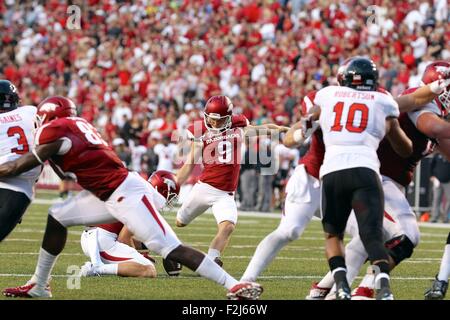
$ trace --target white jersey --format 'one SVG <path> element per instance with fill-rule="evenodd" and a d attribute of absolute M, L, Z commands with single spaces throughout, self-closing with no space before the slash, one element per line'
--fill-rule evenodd
<path fill-rule="evenodd" d="M 0 114 L 0 164 L 15 160 L 19 158 L 30 151 L 35 147 L 34 142 L 35 124 L 37 109 L 33 106 L 23 106 L 14 110 Z M 11 190 L 24 193 L 31 199 L 33 194 L 32 188 L 38 177 L 41 171 L 41 165 L 29 171 L 25 172 L 18 176 L 7 178 L 0 178 L 0 188 Z"/>
<path fill-rule="evenodd" d="M 378 145 L 385 135 L 386 118 L 399 116 L 398 105 L 390 94 L 376 91 L 359 91 L 348 87 L 330 86 L 317 92 L 313 103 L 322 108 L 319 122 L 322 129 L 325 147 L 325 155 L 323 164 L 320 170 L 320 178 L 328 173 L 349 168 L 362 167 L 370 168 L 378 173 L 380 165 L 377 155 Z"/>

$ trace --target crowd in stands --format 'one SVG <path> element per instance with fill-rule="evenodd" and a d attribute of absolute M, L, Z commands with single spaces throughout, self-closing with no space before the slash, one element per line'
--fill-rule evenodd
<path fill-rule="evenodd" d="M 254 124 L 272 122 L 282 125 L 288 125 L 298 120 L 301 100 L 307 92 L 334 83 L 337 68 L 346 58 L 356 55 L 370 56 L 379 67 L 381 85 L 397 96 L 407 87 L 420 85 L 420 75 L 428 63 L 437 59 L 450 60 L 450 37 L 449 8 L 446 0 L 413 1 L 367 0 L 342 0 L 338 2 L 325 0 L 93 0 L 68 1 L 80 8 L 81 20 L 77 29 L 75 11 L 67 11 L 69 4 L 61 0 L 5 1 L 0 1 L 0 77 L 10 80 L 18 87 L 23 104 L 37 105 L 44 97 L 57 94 L 68 96 L 76 102 L 80 115 L 93 123 L 118 153 L 129 168 L 148 174 L 160 166 L 159 160 L 174 148 L 167 137 L 177 131 L 181 136 L 191 120 L 201 118 L 201 110 L 208 97 L 223 93 L 232 99 L 236 113 L 242 113 Z M 298 156 L 285 151 L 276 152 L 285 172 L 297 161 Z M 282 177 L 272 177 L 271 186 L 283 185 L 286 175 L 283 171 Z M 265 201 L 264 210 L 270 210 L 274 205 Z M 255 208 L 258 203 L 251 203 L 247 209 Z M 268 181 L 259 183 L 266 186 Z"/>

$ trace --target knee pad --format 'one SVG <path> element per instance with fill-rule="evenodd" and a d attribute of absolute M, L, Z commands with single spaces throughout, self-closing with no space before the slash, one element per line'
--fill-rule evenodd
<path fill-rule="evenodd" d="M 412 255 L 414 248 L 415 247 L 411 240 L 405 235 L 400 235 L 385 242 L 385 246 L 388 250 L 388 254 L 392 257 L 396 265 L 397 265 L 402 261 L 408 258 Z"/>
<path fill-rule="evenodd" d="M 300 226 L 287 226 L 287 224 L 279 226 L 276 230 L 276 235 L 280 238 L 287 241 L 292 241 L 297 240 L 300 236 L 302 232 L 303 228 Z"/>

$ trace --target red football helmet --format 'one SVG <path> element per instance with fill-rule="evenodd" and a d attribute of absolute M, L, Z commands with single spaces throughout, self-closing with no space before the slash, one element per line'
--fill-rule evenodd
<path fill-rule="evenodd" d="M 204 109 L 204 122 L 208 130 L 221 132 L 230 128 L 232 123 L 231 119 L 232 115 L 233 105 L 229 98 L 223 95 L 218 95 L 210 98 L 207 102 Z M 212 126 L 210 122 L 212 120 L 219 122 L 219 126 Z"/>
<path fill-rule="evenodd" d="M 176 180 L 174 174 L 168 171 L 164 170 L 158 170 L 153 173 L 148 180 L 153 187 L 167 200 L 166 205 L 170 207 L 173 202 L 177 201 L 178 195 L 180 191 L 180 187 Z"/>
<path fill-rule="evenodd" d="M 444 78 L 443 70 L 450 67 L 450 63 L 443 61 L 435 61 L 427 66 L 423 74 L 422 79 L 422 83 L 426 85 L 440 79 Z M 445 113 L 448 113 L 450 110 L 450 88 L 446 88 L 448 89 L 438 96 L 435 100 L 438 105 L 442 108 Z"/>
<path fill-rule="evenodd" d="M 38 110 L 37 114 L 41 118 L 42 124 L 48 123 L 54 119 L 58 118 L 67 117 L 73 117 L 77 116 L 77 110 L 75 105 L 73 101 L 68 98 L 61 96 L 53 96 L 47 98 L 40 103 L 37 108 Z"/>

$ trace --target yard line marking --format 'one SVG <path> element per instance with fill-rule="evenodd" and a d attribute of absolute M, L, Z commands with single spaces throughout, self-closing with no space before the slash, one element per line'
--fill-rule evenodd
<path fill-rule="evenodd" d="M 262 279 L 269 280 L 273 279 L 280 280 L 293 280 L 298 279 L 296 280 L 309 279 L 319 279 L 323 277 L 323 275 L 301 275 L 303 276 L 291 275 L 280 276 L 274 275 L 267 275 L 258 277 L 258 279 Z M 434 279 L 434 277 L 389 277 L 393 280 L 406 281 L 411 281 L 424 280 L 429 281 Z M 31 277 L 33 274 L 16 274 L 0 273 L 0 277 Z M 196 275 L 188 276 L 183 276 L 181 275 L 176 278 L 184 279 L 199 280 L 203 280 L 205 279 Z M 63 278 L 72 277 L 75 275 L 67 274 L 52 274 L 52 277 L 57 278 Z M 160 275 L 162 276 L 157 278 L 167 278 L 170 276 L 165 275 Z M 362 279 L 363 277 L 357 275 L 356 279 Z"/>
<path fill-rule="evenodd" d="M 316 257 L 293 257 L 279 256 L 275 258 L 278 260 L 307 261 L 326 261 L 326 258 Z M 417 258 L 413 259 L 406 260 L 402 263 L 424 264 L 427 263 L 435 263 L 441 261 L 441 258 Z M 38 255 L 40 252 L 0 252 L 0 255 Z M 243 255 L 235 256 L 224 256 L 224 258 L 229 259 L 251 259 L 253 256 L 247 256 Z M 81 253 L 62 253 L 59 255 L 72 256 L 85 256 Z M 159 255 L 153 255 L 151 256 L 159 258 Z"/>

